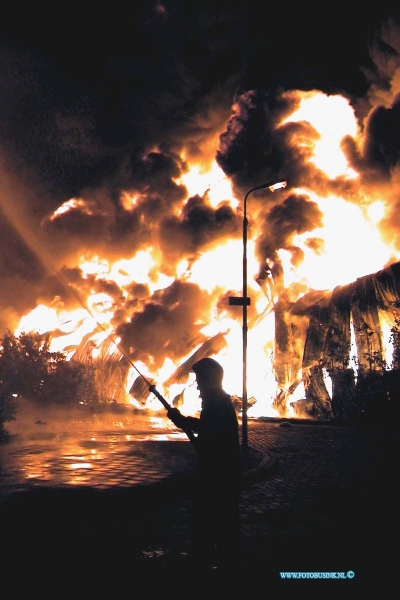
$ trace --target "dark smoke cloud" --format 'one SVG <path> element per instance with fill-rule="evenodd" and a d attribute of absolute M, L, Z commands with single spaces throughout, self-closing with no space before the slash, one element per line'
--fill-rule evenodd
<path fill-rule="evenodd" d="M 190 197 L 180 178 L 195 163 L 205 166 L 216 159 L 231 182 L 238 199 L 252 186 L 284 176 L 290 183 L 287 194 L 253 195 L 251 214 L 263 225 L 256 252 L 261 266 L 282 248 L 290 250 L 294 262 L 301 260 L 292 236 L 319 227 L 321 216 L 315 203 L 306 194 L 295 195 L 293 187 L 312 187 L 327 193 L 342 192 L 356 201 L 355 184 L 338 179 L 333 181 L 307 160 L 319 135 L 308 123 L 282 123 L 299 102 L 292 90 L 320 90 L 328 94 L 343 93 L 351 101 L 366 139 L 362 148 L 351 138 L 344 140 L 345 152 L 367 190 L 379 182 L 388 187 L 398 170 L 398 100 L 394 91 L 399 86 L 399 17 L 380 3 L 379 12 L 365 10 L 362 19 L 337 5 L 328 10 L 309 6 L 267 8 L 251 2 L 241 6 L 226 2 L 167 0 L 134 2 L 134 14 L 128 18 L 125 6 L 90 16 L 65 14 L 63 35 L 55 24 L 38 25 L 39 14 L 29 27 L 0 31 L 0 239 L 2 286 L 0 297 L 0 330 L 12 327 L 40 301 L 76 306 L 91 293 L 107 292 L 115 306 L 114 324 L 135 358 L 159 365 L 167 354 L 175 360 L 203 340 L 199 325 L 212 302 L 222 312 L 226 297 L 204 292 L 193 284 L 177 280 L 164 290 L 152 294 L 149 286 L 135 281 L 123 290 L 114 282 L 83 275 L 77 260 L 86 254 L 115 260 L 133 256 L 139 249 L 151 249 L 158 260 L 157 272 L 173 277 L 178 261 L 191 260 L 220 242 L 241 237 L 241 216 L 226 203 L 213 207 L 206 193 Z M 385 225 L 397 242 L 397 219 Z M 315 252 L 321 251 L 321 240 L 310 240 Z M 393 192 L 393 215 L 397 215 L 397 195 Z M 299 150 L 299 138 L 307 142 Z"/>
<path fill-rule="evenodd" d="M 173 360 L 183 357 L 190 349 L 206 339 L 200 332 L 201 327 L 204 326 L 210 301 L 210 296 L 195 285 L 176 281 L 166 290 L 156 292 L 141 312 L 136 313 L 129 323 L 120 326 L 117 330 L 117 334 L 121 335 L 121 345 L 128 350 L 133 360 L 141 360 L 146 363 L 150 363 L 157 368 L 161 367 L 167 355 Z M 203 316 L 203 324 L 193 325 L 197 320 Z"/>
<path fill-rule="evenodd" d="M 220 145 L 215 158 L 226 174 L 230 176 L 235 190 L 240 198 L 256 181 L 266 181 L 282 177 L 281 171 L 285 165 L 285 150 L 280 138 L 275 132 L 284 114 L 290 115 L 289 107 L 295 108 L 294 103 L 280 101 L 266 91 L 256 91 L 252 90 L 239 95 L 233 108 L 233 114 L 227 124 L 226 132 L 220 135 Z"/>
<path fill-rule="evenodd" d="M 315 202 L 304 196 L 300 196 L 290 195 L 279 205 L 274 206 L 265 217 L 265 222 L 262 227 L 265 235 L 261 235 L 257 241 L 256 252 L 261 264 L 267 261 L 276 259 L 276 251 L 280 249 L 289 250 L 292 254 L 294 263 L 299 262 L 299 249 L 296 249 L 293 243 L 293 236 L 295 235 L 313 231 L 314 229 L 323 225 L 322 219 L 323 215 Z"/>
<path fill-rule="evenodd" d="M 363 160 L 367 163 L 369 171 L 376 175 L 378 174 L 382 180 L 388 179 L 399 158 L 400 150 L 400 93 L 390 108 L 379 106 L 371 112 L 366 123 L 365 130 L 365 141 L 363 149 Z"/>
<path fill-rule="evenodd" d="M 194 256 L 202 250 L 206 250 L 218 242 L 239 237 L 241 233 L 241 220 L 228 204 L 222 204 L 216 209 L 212 208 L 206 198 L 195 196 L 188 200 L 179 218 L 172 216 L 164 218 L 160 224 L 160 245 L 165 261 L 176 261 L 188 256 Z"/>

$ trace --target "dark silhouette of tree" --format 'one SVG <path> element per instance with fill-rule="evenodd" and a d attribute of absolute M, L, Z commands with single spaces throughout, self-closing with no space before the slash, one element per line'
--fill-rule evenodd
<path fill-rule="evenodd" d="M 400 369 L 400 318 L 396 317 L 393 325 L 391 329 L 391 333 L 390 340 L 392 342 L 393 346 L 392 369 Z"/>
<path fill-rule="evenodd" d="M 6 442 L 9 438 L 9 432 L 5 428 L 5 422 L 13 420 L 15 419 L 16 405 L 15 398 L 12 396 L 6 396 L 0 393 L 0 443 Z"/>
<path fill-rule="evenodd" d="M 18 338 L 9 331 L 0 341 L 0 436 L 6 437 L 4 427 L 5 420 L 13 420 L 16 408 L 16 398 L 22 398 L 35 404 L 49 405 L 53 404 L 73 406 L 82 402 L 88 405 L 97 403 L 98 399 L 94 384 L 93 370 L 90 366 L 74 361 L 68 361 L 64 352 L 50 352 L 50 338 L 37 333 L 22 333 Z"/>

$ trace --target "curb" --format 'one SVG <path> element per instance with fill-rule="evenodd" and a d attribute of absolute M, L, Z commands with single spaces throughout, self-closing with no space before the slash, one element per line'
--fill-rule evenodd
<path fill-rule="evenodd" d="M 276 470 L 279 466 L 279 462 L 277 458 L 269 453 L 249 448 L 247 452 L 251 452 L 251 456 L 242 456 L 243 474 L 242 472 L 243 487 L 255 482 L 262 479 Z"/>

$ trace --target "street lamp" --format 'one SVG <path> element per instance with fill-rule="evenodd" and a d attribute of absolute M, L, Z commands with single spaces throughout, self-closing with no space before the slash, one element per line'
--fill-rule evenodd
<path fill-rule="evenodd" d="M 244 197 L 243 214 L 243 293 L 241 301 L 243 309 L 243 362 L 243 380 L 242 403 L 242 450 L 248 450 L 248 434 L 247 411 L 248 404 L 247 391 L 247 333 L 248 329 L 247 320 L 247 308 L 250 303 L 250 298 L 247 297 L 247 232 L 248 228 L 247 211 L 247 200 L 250 194 L 258 190 L 264 190 L 268 189 L 272 192 L 279 189 L 285 188 L 287 184 L 287 180 L 281 179 L 259 185 L 249 190 Z"/>

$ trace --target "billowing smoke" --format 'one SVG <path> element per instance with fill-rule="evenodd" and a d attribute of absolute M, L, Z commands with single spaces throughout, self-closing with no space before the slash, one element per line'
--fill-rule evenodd
<path fill-rule="evenodd" d="M 231 240 L 241 240 L 242 213 L 229 196 L 214 204 L 207 189 L 191 194 L 184 178 L 196 166 L 206 171 L 215 161 L 231 183 L 233 196 L 240 200 L 250 187 L 278 178 L 287 178 L 288 188 L 280 194 L 253 194 L 248 229 L 256 235 L 255 249 L 260 275 L 273 272 L 277 282 L 282 281 L 281 253 L 288 252 L 293 268 L 301 264 L 305 255 L 297 237 L 307 232 L 306 248 L 316 255 L 324 253 L 324 240 L 316 230 L 323 226 L 323 216 L 312 192 L 325 196 L 339 195 L 363 210 L 379 190 L 388 209 L 377 227 L 394 252 L 400 252 L 398 205 L 400 133 L 400 21 L 397 15 L 366 22 L 363 38 L 349 40 L 351 27 L 359 29 L 353 18 L 333 15 L 333 23 L 317 23 L 304 31 L 296 10 L 279 35 L 261 27 L 249 9 L 206 2 L 200 6 L 176 0 L 135 3 L 135 17 L 112 38 L 85 30 L 87 45 L 79 50 L 79 42 L 58 40 L 56 35 L 36 40 L 9 35 L 0 45 L 0 149 L 1 263 L 0 330 L 15 329 L 21 317 L 40 303 L 72 309 L 90 295 L 106 293 L 113 303 L 112 325 L 133 358 L 160 367 L 166 355 L 176 362 L 208 338 L 202 330 L 213 306 L 218 315 L 241 316 L 227 307 L 227 296 L 240 290 L 216 286 L 209 288 L 189 281 L 190 270 L 199 256 Z M 357 119 L 358 134 L 343 136 L 342 149 L 357 178 L 329 175 L 311 159 L 321 135 L 306 119 L 290 120 L 290 115 L 300 107 L 303 94 L 319 92 L 330 95 L 341 94 L 353 109 Z M 84 261 L 128 261 L 142 251 L 150 251 L 154 262 L 143 279 L 138 270 L 130 282 L 119 284 L 126 275 L 122 266 L 113 279 L 84 271 Z M 344 37 L 327 32 L 349 19 Z M 288 17 L 275 8 L 270 20 Z M 160 278 L 169 283 L 158 287 Z"/>

